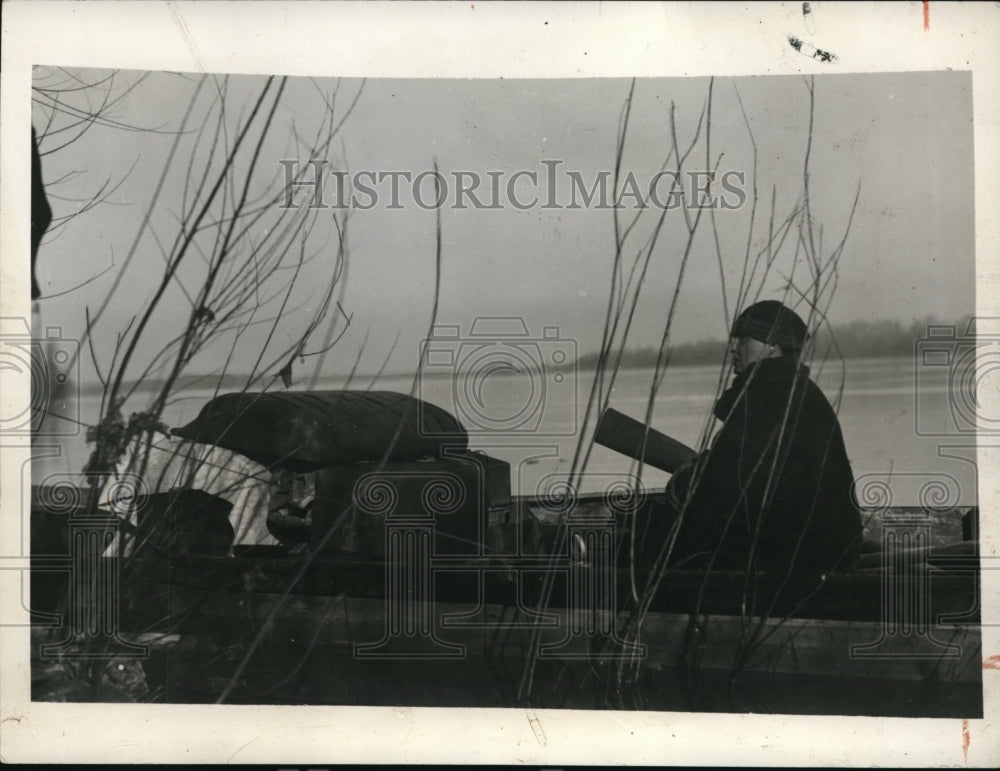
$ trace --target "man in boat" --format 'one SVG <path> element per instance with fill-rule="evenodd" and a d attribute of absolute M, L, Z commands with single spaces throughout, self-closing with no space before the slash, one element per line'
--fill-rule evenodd
<path fill-rule="evenodd" d="M 679 523 L 669 562 L 673 565 L 728 570 L 757 570 L 785 574 L 793 571 L 821 573 L 850 568 L 859 556 L 862 527 L 853 492 L 853 478 L 837 415 L 822 392 L 809 378 L 809 368 L 798 361 L 807 338 L 807 327 L 798 315 L 777 301 L 761 301 L 745 309 L 733 323 L 730 347 L 736 377 L 714 406 L 715 417 L 724 423 L 708 449 L 676 472 L 666 488 L 671 517 L 654 516 L 651 523 L 664 537 L 651 539 L 657 549 Z"/>

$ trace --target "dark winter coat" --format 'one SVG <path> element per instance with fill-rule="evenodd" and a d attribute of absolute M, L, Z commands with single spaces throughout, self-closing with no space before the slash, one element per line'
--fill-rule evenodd
<path fill-rule="evenodd" d="M 713 569 L 752 569 L 784 573 L 794 570 L 820 573 L 850 567 L 859 555 L 862 523 L 853 496 L 853 478 L 837 416 L 822 392 L 809 378 L 809 369 L 788 356 L 758 361 L 737 376 L 715 405 L 715 416 L 724 422 L 709 450 L 699 456 L 695 464 L 673 477 L 667 491 L 676 508 L 688 498 L 671 563 L 706 564 L 710 554 L 722 544 L 712 563 Z"/>

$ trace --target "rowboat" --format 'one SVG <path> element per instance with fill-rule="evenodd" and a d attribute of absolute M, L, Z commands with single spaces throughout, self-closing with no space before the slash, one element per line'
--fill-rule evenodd
<path fill-rule="evenodd" d="M 83 491 L 32 490 L 33 695 L 35 699 L 445 706 L 590 708 L 972 717 L 982 716 L 979 568 L 974 509 L 895 507 L 865 510 L 865 554 L 851 571 L 784 575 L 671 567 L 665 571 L 633 558 L 636 524 L 662 512 L 663 494 L 613 486 L 600 495 L 511 496 L 510 464 L 468 449 L 466 431 L 451 414 L 404 394 L 342 391 L 223 394 L 205 405 L 195 422 L 172 432 L 185 444 L 240 453 L 241 463 L 314 477 L 308 518 L 265 513 L 284 546 L 239 542 L 229 550 L 231 502 L 180 482 L 145 498 L 156 503 L 145 516 L 167 534 L 134 550 L 108 549 L 126 522 L 86 504 Z M 694 452 L 611 410 L 598 426 L 596 441 L 670 471 Z M 183 521 L 198 534 L 194 539 L 174 539 Z M 167 446 L 159 478 L 178 456 Z"/>
<path fill-rule="evenodd" d="M 231 557 L 188 553 L 90 558 L 84 571 L 72 545 L 83 532 L 105 532 L 82 512 L 54 515 L 36 503 L 32 508 L 33 533 L 52 532 L 54 523 L 71 533 L 32 551 L 36 699 L 136 698 L 172 702 L 199 702 L 630 709 L 947 717 L 982 716 L 978 545 L 961 532 L 976 510 L 899 507 L 865 510 L 866 550 L 857 569 L 839 574 L 751 575 L 717 571 L 667 570 L 647 607 L 638 610 L 632 586 L 645 584 L 621 555 L 636 511 L 659 503 L 657 493 L 646 493 L 627 503 L 586 494 L 559 508 L 550 500 L 513 496 L 506 507 L 491 510 L 479 544 L 462 550 L 439 548 L 433 520 L 385 518 L 382 554 L 276 546 L 238 546 Z M 100 642 L 101 690 L 48 689 L 40 680 L 56 663 L 79 655 L 88 640 Z M 109 603 L 103 612 L 114 624 L 87 623 L 89 604 Z"/>

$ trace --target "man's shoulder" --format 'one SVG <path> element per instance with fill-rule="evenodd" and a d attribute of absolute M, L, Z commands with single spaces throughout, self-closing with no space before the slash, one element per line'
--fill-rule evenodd
<path fill-rule="evenodd" d="M 805 409 L 814 413 L 821 413 L 825 416 L 834 421 L 838 421 L 838 415 L 826 393 L 810 378 L 805 380 L 804 395 Z"/>

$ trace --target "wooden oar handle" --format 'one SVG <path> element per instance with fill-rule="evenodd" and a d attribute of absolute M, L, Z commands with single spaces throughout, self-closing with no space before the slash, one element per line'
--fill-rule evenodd
<path fill-rule="evenodd" d="M 637 460 L 641 460 L 644 435 L 645 439 L 644 464 L 672 473 L 697 455 L 695 450 L 652 428 L 647 429 L 644 424 L 612 408 L 606 408 L 598 423 L 594 439 L 596 443 Z"/>

